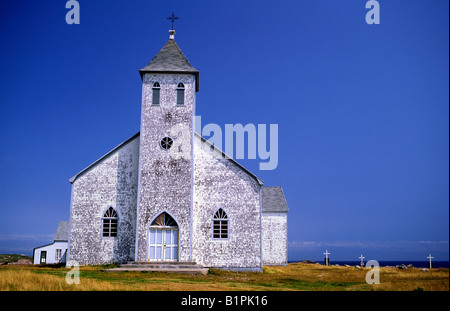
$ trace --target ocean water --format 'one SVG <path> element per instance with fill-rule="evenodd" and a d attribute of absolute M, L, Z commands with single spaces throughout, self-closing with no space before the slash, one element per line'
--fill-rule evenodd
<path fill-rule="evenodd" d="M 378 261 L 380 267 L 387 266 L 392 266 L 401 265 L 403 264 L 407 266 L 407 265 L 411 264 L 415 267 L 420 268 L 428 268 L 429 261 L 410 261 L 404 260 L 406 261 Z M 330 260 L 330 265 L 333 265 L 338 264 L 342 266 L 346 264 L 351 266 L 360 265 L 360 261 L 334 261 Z M 449 268 L 449 261 L 433 261 L 433 268 Z M 316 261 L 323 265 L 325 261 Z M 295 262 L 299 262 L 297 261 L 292 261 Z"/>

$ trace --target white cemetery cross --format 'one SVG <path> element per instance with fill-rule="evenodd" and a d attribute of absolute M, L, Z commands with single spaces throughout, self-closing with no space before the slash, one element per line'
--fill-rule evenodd
<path fill-rule="evenodd" d="M 362 255 L 358 258 L 361 260 L 361 264 L 360 264 L 362 268 L 364 265 L 364 261 L 365 257 L 361 254 Z"/>
<path fill-rule="evenodd" d="M 431 255 L 430 253 L 428 257 L 427 257 L 429 260 L 429 267 L 431 270 L 432 266 L 432 259 L 435 258 L 431 256 Z"/>
<path fill-rule="evenodd" d="M 329 264 L 329 259 L 328 255 L 332 254 L 330 253 L 328 253 L 327 249 L 325 253 L 323 253 L 325 256 L 325 265 L 328 266 Z"/>

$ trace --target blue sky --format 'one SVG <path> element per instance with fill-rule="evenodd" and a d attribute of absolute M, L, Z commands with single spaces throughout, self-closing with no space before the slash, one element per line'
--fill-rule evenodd
<path fill-rule="evenodd" d="M 279 124 L 279 163 L 275 171 L 259 171 L 259 160 L 239 160 L 242 164 L 271 186 L 283 186 L 290 210 L 288 226 L 289 260 L 304 259 L 321 260 L 327 248 L 333 260 L 357 260 L 362 252 L 367 259 L 388 260 L 425 260 L 430 251 L 438 261 L 449 259 L 449 3 L 445 0 L 424 1 L 380 0 L 381 24 L 367 25 L 365 0 L 270 1 L 80 1 L 80 25 L 65 24 L 65 1 L 6 1 L 0 3 L 0 65 L 2 69 L 0 95 L 0 253 L 31 253 L 32 248 L 51 241 L 59 220 L 69 220 L 70 186 L 68 179 L 140 129 L 141 82 L 138 70 L 146 65 L 167 41 L 170 22 L 165 19 L 173 12 L 182 19 L 175 23 L 177 42 L 193 66 L 200 71 L 200 91 L 197 95 L 197 115 L 201 115 L 203 124 Z"/>

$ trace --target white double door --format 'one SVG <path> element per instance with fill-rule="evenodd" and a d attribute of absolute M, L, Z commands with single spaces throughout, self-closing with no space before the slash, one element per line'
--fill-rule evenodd
<path fill-rule="evenodd" d="M 178 228 L 149 228 L 148 260 L 151 261 L 178 261 Z"/>

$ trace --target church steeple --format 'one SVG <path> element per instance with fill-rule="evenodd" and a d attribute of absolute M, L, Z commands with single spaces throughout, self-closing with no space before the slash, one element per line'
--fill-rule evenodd
<path fill-rule="evenodd" d="M 173 29 L 169 31 L 170 37 L 168 41 L 147 66 L 139 70 L 142 79 L 145 73 L 162 73 L 195 74 L 195 87 L 197 93 L 199 90 L 199 71 L 193 67 L 183 53 L 180 48 L 175 41 L 174 36 L 175 32 Z"/>
<path fill-rule="evenodd" d="M 167 260 L 192 261 L 192 237 L 191 222 L 192 216 L 193 162 L 194 121 L 199 72 L 189 62 L 175 41 L 174 37 L 175 31 L 171 29 L 169 39 L 147 66 L 140 70 L 142 81 L 142 98 L 139 165 L 139 175 L 138 190 L 136 260 L 140 261 L 155 260 Z M 149 246 L 149 228 L 153 219 L 162 213 L 166 213 L 173 217 L 178 227 L 177 244 L 172 254 L 168 247 L 155 254 L 153 246 Z"/>

